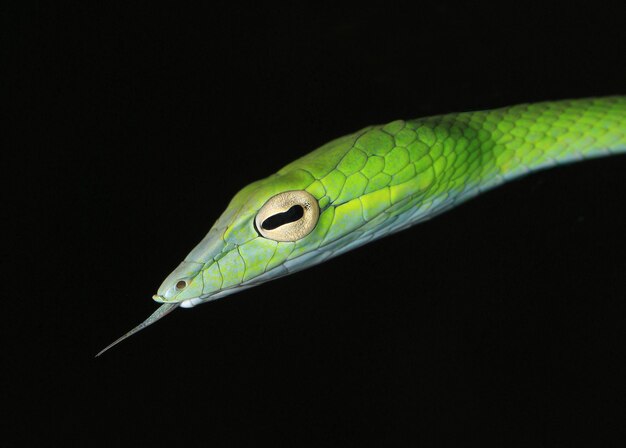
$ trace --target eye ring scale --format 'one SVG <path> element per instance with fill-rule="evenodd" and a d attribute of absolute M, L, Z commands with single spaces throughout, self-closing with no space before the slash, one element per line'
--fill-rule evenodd
<path fill-rule="evenodd" d="M 309 192 L 302 190 L 294 190 L 280 193 L 270 198 L 261 208 L 255 218 L 255 226 L 257 231 L 262 237 L 279 242 L 291 242 L 299 240 L 308 235 L 315 227 L 319 218 L 319 207 L 318 202 Z"/>

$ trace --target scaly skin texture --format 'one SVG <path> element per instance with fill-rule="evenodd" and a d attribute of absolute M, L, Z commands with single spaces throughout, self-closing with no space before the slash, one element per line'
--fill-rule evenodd
<path fill-rule="evenodd" d="M 503 182 L 527 173 L 558 164 L 626 151 L 626 96 L 608 97 L 526 104 L 492 110 L 441 115 L 408 121 L 401 120 L 378 126 L 372 126 L 333 141 L 289 164 L 270 177 L 254 182 L 238 192 L 208 234 L 163 283 L 154 299 L 165 304 L 163 312 L 172 310 L 172 305 L 194 306 L 311 266 L 366 243 L 429 218 Z M 311 233 L 296 242 L 278 242 L 261 237 L 252 224 L 257 213 L 271 196 L 290 190 L 306 190 L 318 200 L 320 211 L 319 221 Z M 176 286 L 182 280 L 188 285 L 181 289 Z"/>
<path fill-rule="evenodd" d="M 385 125 L 369 127 L 331 142 L 286 166 L 273 175 L 248 186 L 238 193 L 206 238 L 189 255 L 184 262 L 163 285 L 155 299 L 164 302 L 179 302 L 200 297 L 203 301 L 252 283 L 259 283 L 312 265 L 377 238 L 424 220 L 480 192 L 523 174 L 557 164 L 626 150 L 626 97 L 615 97 L 526 104 L 495 110 L 442 115 L 409 121 L 395 121 Z M 279 243 L 259 237 L 252 224 L 255 214 L 270 196 L 289 190 L 306 190 L 318 199 L 321 211 L 320 219 L 314 231 L 300 241 Z M 180 279 L 190 281 L 189 287 L 180 293 L 172 285 Z"/>

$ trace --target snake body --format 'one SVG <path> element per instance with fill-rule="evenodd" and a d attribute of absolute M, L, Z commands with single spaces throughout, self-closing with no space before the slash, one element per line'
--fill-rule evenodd
<path fill-rule="evenodd" d="M 284 167 L 269 177 L 252 183 L 238 192 L 206 236 L 165 280 L 153 299 L 164 304 L 149 319 L 114 343 L 149 325 L 178 306 L 191 307 L 317 264 L 362 245 L 430 218 L 502 183 L 532 172 L 560 164 L 626 152 L 626 96 L 607 97 L 532 103 L 490 110 L 447 114 L 368 127 L 330 142 Z M 318 213 L 314 227 L 303 237 L 289 242 L 264 236 L 254 218 L 270 199 L 286 192 L 306 192 L 305 209 L 313 201 Z"/>

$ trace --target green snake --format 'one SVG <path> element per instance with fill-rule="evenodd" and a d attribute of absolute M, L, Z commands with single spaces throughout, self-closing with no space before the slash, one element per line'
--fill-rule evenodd
<path fill-rule="evenodd" d="M 237 193 L 205 237 L 164 281 L 152 299 L 162 304 L 148 319 L 104 349 L 100 353 L 159 319 L 179 306 L 189 307 L 208 302 L 315 265 L 365 244 L 433 217 L 479 194 L 525 174 L 560 164 L 626 152 L 626 96 L 606 97 L 544 102 L 480 111 L 447 114 L 368 127 L 330 142 L 285 166 L 273 175 L 250 184 Z"/>

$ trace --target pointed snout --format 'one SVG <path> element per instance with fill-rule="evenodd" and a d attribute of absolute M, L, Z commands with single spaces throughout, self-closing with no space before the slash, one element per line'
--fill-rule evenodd
<path fill-rule="evenodd" d="M 187 261 L 183 261 L 163 282 L 159 288 L 157 294 L 153 295 L 153 300 L 163 303 L 173 302 L 178 301 L 177 298 L 182 292 L 188 289 L 193 279 L 201 270 L 203 266 L 201 263 Z"/>

